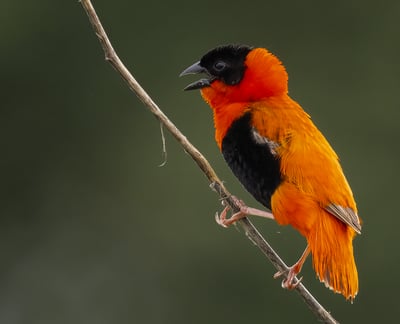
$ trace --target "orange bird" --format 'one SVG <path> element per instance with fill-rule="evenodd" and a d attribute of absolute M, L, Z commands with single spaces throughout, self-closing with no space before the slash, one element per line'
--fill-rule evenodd
<path fill-rule="evenodd" d="M 257 201 L 273 212 L 259 211 L 248 207 L 243 204 L 240 212 L 227 219 L 225 209 L 217 220 L 219 224 L 226 227 L 247 214 L 252 214 L 274 219 L 281 225 L 289 224 L 299 231 L 306 239 L 308 244 L 302 256 L 291 268 L 282 284 L 286 288 L 294 288 L 293 280 L 300 271 L 309 253 L 311 253 L 313 266 L 320 281 L 335 292 L 340 293 L 347 299 L 353 300 L 358 292 L 358 275 L 353 253 L 352 241 L 356 233 L 361 233 L 361 224 L 352 192 L 339 163 L 338 156 L 301 106 L 288 95 L 288 75 L 280 60 L 264 48 L 255 48 L 243 45 L 228 45 L 215 48 L 207 53 L 197 62 L 183 71 L 181 75 L 203 73 L 206 77 L 187 86 L 185 90 L 201 89 L 202 96 L 213 110 L 216 142 L 233 173 Z M 283 274 L 278 272 L 275 277 Z"/>

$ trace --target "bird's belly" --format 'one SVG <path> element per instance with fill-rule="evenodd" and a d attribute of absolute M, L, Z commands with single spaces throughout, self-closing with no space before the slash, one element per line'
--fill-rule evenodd
<path fill-rule="evenodd" d="M 280 170 L 280 163 L 279 158 L 276 153 L 271 147 L 270 143 L 258 141 L 255 139 L 250 122 L 251 114 L 246 114 L 234 122 L 223 139 L 221 148 L 224 158 L 234 174 L 239 180 L 248 192 L 258 201 L 266 207 L 271 209 L 271 197 L 282 180 Z"/>

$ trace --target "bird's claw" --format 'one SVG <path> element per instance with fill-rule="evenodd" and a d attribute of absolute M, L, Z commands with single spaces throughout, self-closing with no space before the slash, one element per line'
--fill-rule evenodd
<path fill-rule="evenodd" d="M 239 211 L 239 212 L 234 214 L 229 218 L 227 218 L 227 214 L 230 209 L 229 205 L 228 207 L 227 205 L 222 212 L 220 213 L 222 214 L 218 214 L 218 211 L 215 215 L 215 219 L 218 225 L 222 226 L 222 227 L 226 228 L 234 223 L 239 219 L 245 217 L 246 215 Z"/>
<path fill-rule="evenodd" d="M 224 224 L 224 220 L 226 220 L 222 217 L 223 211 L 220 216 L 217 211 L 215 215 L 215 220 L 217 224 L 225 228 L 227 228 L 227 225 Z"/>
<path fill-rule="evenodd" d="M 294 267 L 292 267 L 288 269 L 290 270 L 284 271 L 279 271 L 274 274 L 273 278 L 276 279 L 287 273 L 286 278 L 283 279 L 281 284 L 282 288 L 290 290 L 295 289 L 301 282 L 303 278 L 297 279 L 296 276 L 298 273 Z"/>
<path fill-rule="evenodd" d="M 224 199 L 221 204 L 225 207 L 221 214 L 216 213 L 215 217 L 217 224 L 218 224 L 225 228 L 233 224 L 240 219 L 245 217 L 248 215 L 252 215 L 259 216 L 270 219 L 274 218 L 272 214 L 269 212 L 249 207 L 241 200 L 234 196 L 230 196 L 236 206 L 239 207 L 239 211 L 235 213 L 229 218 L 227 218 L 227 212 L 231 209 Z"/>

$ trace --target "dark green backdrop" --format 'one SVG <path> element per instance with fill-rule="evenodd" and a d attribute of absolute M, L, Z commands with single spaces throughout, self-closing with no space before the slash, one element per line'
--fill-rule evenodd
<path fill-rule="evenodd" d="M 22 323 L 95 323 L 310 323 L 316 321 L 296 293 L 284 291 L 272 276 L 275 270 L 239 230 L 219 228 L 214 221 L 214 213 L 222 208 L 203 175 L 171 136 L 167 135 L 168 162 L 163 168 L 159 125 L 106 62 L 98 42 L 78 1 L 25 1 L 3 0 L 0 6 L 1 107 L 0 112 L 1 169 L 0 238 L 0 323 Z M 193 2 L 176 0 L 160 1 L 97 0 L 94 4 L 121 58 L 167 114 L 212 163 L 231 191 L 251 205 L 258 205 L 241 187 L 224 164 L 214 142 L 211 112 L 198 93 L 186 93 L 181 90 L 192 78 L 179 79 L 178 74 L 207 50 L 220 44 L 239 42 L 268 48 L 282 59 L 289 73 L 290 94 L 307 110 L 341 156 L 342 164 L 354 191 L 364 223 L 363 234 L 355 239 L 355 252 L 360 274 L 360 292 L 353 306 L 318 282 L 308 260 L 303 272 L 304 282 L 318 299 L 343 323 L 361 323 L 394 322 L 400 315 L 398 304 L 398 273 L 399 261 L 398 232 L 400 107 L 398 97 L 400 80 L 399 1 L 209 1 Z M 288 263 L 294 262 L 306 244 L 297 232 L 264 220 L 253 220 Z"/>

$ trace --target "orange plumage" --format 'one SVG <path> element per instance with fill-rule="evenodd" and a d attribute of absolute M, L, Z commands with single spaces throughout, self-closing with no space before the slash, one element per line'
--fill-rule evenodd
<path fill-rule="evenodd" d="M 210 77 L 189 85 L 189 89 L 201 89 L 202 97 L 213 109 L 216 141 L 232 170 L 250 193 L 271 211 L 278 224 L 294 226 L 307 240 L 308 248 L 313 258 L 313 266 L 320 280 L 333 290 L 342 294 L 348 299 L 353 299 L 358 291 L 358 276 L 353 254 L 352 241 L 356 232 L 360 233 L 361 226 L 352 192 L 339 163 L 337 155 L 300 105 L 288 96 L 287 73 L 280 60 L 266 49 L 243 46 L 223 46 L 210 51 L 197 64 L 186 70 L 182 74 L 204 72 Z M 297 271 L 301 269 L 304 258 L 298 265 Z"/>

